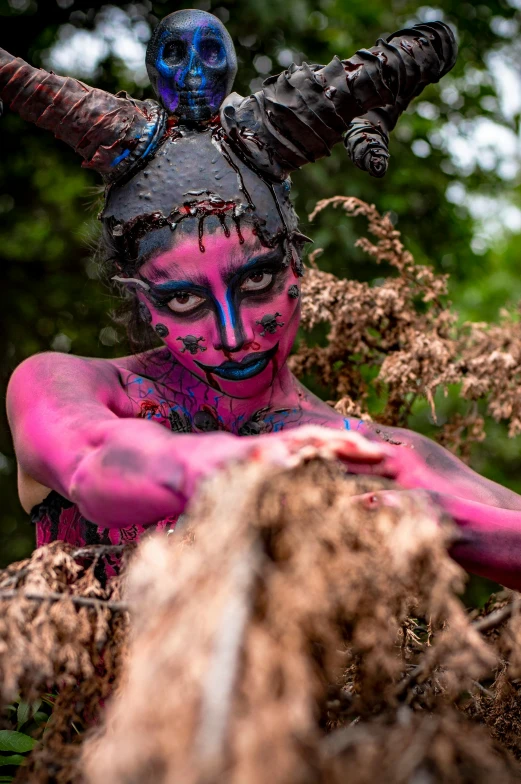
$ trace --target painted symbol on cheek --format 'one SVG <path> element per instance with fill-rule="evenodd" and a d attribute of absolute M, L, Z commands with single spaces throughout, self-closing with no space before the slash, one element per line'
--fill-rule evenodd
<path fill-rule="evenodd" d="M 203 337 L 198 338 L 192 335 L 188 335 L 185 337 L 178 337 L 177 340 L 183 342 L 183 347 L 181 353 L 188 351 L 194 356 L 198 350 L 203 352 L 207 350 L 207 348 L 199 345 L 199 341 L 203 341 L 206 339 Z"/>
<path fill-rule="evenodd" d="M 267 314 L 263 316 L 261 320 L 257 320 L 256 323 L 261 325 L 263 329 L 260 333 L 261 336 L 264 336 L 267 332 L 270 334 L 275 334 L 277 327 L 281 327 L 284 326 L 284 322 L 277 322 L 277 318 L 282 315 L 278 312 L 273 315 L 271 314 Z"/>
<path fill-rule="evenodd" d="M 208 432 L 217 431 L 219 428 L 218 423 L 214 416 L 209 412 L 204 410 L 200 410 L 194 415 L 193 420 L 193 424 L 197 430 L 204 432 Z"/>
<path fill-rule="evenodd" d="M 299 289 L 297 285 L 292 285 L 288 290 L 288 294 L 290 298 L 294 299 L 298 299 L 300 295 Z"/>
<path fill-rule="evenodd" d="M 150 325 L 152 321 L 152 316 L 148 308 L 144 302 L 140 302 L 138 307 L 139 313 L 140 318 L 145 324 Z"/>
<path fill-rule="evenodd" d="M 162 338 L 166 337 L 169 335 L 169 331 L 167 327 L 163 324 L 159 323 L 155 325 L 155 330 L 158 336 Z"/>

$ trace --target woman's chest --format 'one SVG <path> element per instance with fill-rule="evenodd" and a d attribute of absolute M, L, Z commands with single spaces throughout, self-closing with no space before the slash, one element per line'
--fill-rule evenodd
<path fill-rule="evenodd" d="M 131 416 L 152 420 L 177 433 L 202 433 L 216 431 L 230 432 L 242 436 L 260 435 L 298 427 L 308 424 L 314 424 L 337 429 L 356 429 L 359 424 L 358 420 L 346 419 L 311 394 L 301 393 L 293 400 L 249 406 L 249 410 L 245 412 L 244 401 L 233 401 L 196 380 L 176 389 L 166 385 L 160 380 L 129 372 L 124 380 L 123 389 L 131 408 Z"/>

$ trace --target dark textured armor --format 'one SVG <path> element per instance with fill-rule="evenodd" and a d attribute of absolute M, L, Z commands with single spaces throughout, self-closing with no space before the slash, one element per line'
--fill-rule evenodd
<path fill-rule="evenodd" d="M 104 91 L 90 87 L 77 80 L 34 68 L 0 48 L 0 98 L 24 119 L 53 132 L 58 139 L 62 139 L 84 158 L 83 166 L 97 170 L 110 183 L 129 173 L 137 162 L 144 162 L 153 151 L 164 132 L 166 123 L 166 113 L 154 100 L 136 101 L 124 93 L 114 96 Z"/>

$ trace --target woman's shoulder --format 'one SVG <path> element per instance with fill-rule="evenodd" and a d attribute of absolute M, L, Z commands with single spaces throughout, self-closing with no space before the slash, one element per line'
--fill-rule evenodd
<path fill-rule="evenodd" d="M 53 351 L 42 352 L 31 356 L 24 360 L 13 372 L 11 379 L 14 383 L 21 379 L 25 382 L 35 383 L 37 387 L 49 382 L 68 380 L 72 382 L 96 383 L 109 385 L 119 383 L 122 374 L 141 374 L 149 376 L 158 375 L 164 371 L 167 359 L 164 349 L 158 348 L 147 352 L 114 358 L 101 358 L 80 356 L 72 354 Z"/>
<path fill-rule="evenodd" d="M 169 350 L 164 347 L 158 347 L 147 351 L 117 358 L 100 361 L 109 362 L 119 373 L 129 373 L 137 375 L 142 375 L 148 378 L 163 378 L 165 373 L 176 365 Z"/>

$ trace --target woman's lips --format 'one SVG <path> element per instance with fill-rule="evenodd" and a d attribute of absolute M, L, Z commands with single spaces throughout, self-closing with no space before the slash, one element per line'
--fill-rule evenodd
<path fill-rule="evenodd" d="M 195 360 L 195 364 L 207 373 L 210 373 L 223 379 L 234 381 L 240 381 L 251 378 L 264 370 L 277 351 L 279 345 L 278 343 L 266 352 L 256 352 L 249 354 L 242 358 L 240 362 L 236 362 L 228 360 L 220 365 L 216 366 L 206 365 Z"/>

